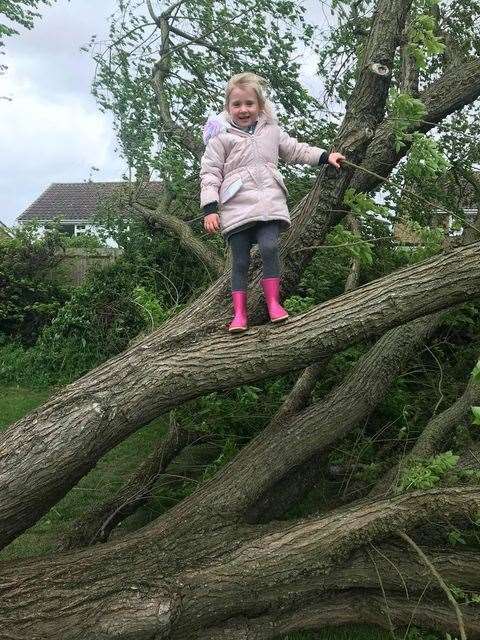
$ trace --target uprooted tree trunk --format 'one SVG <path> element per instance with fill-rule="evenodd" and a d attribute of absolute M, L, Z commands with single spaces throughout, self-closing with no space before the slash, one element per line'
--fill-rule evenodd
<path fill-rule="evenodd" d="M 396 536 L 396 531 L 472 518 L 480 508 L 479 488 L 461 487 L 420 492 L 343 507 L 324 515 L 291 522 L 258 523 L 262 518 L 261 500 L 295 468 L 310 460 L 373 408 L 402 363 L 388 361 L 388 346 L 406 341 L 405 356 L 428 335 L 434 324 L 421 318 L 428 313 L 435 314 L 457 303 L 480 296 L 480 242 L 400 271 L 317 307 L 279 327 L 260 326 L 233 340 L 221 327 L 226 313 L 227 272 L 200 299 L 162 328 L 64 390 L 3 434 L 0 452 L 0 540 L 4 545 L 34 523 L 111 448 L 154 417 L 189 399 L 306 366 L 345 347 L 410 322 L 380 339 L 363 362 L 325 401 L 302 410 L 303 399 L 262 433 L 213 479 L 147 527 L 118 541 L 48 558 L 3 564 L 0 581 L 0 624 L 6 639 L 62 639 L 267 640 L 291 631 L 362 621 L 391 627 L 411 622 L 457 634 L 459 620 L 425 566 Z M 353 160 L 387 176 L 399 160 L 388 125 L 382 122 L 394 60 L 411 2 L 379 0 L 356 86 L 335 145 Z M 321 243 L 330 227 L 343 217 L 343 195 L 349 184 L 366 191 L 378 185 L 378 177 L 342 171 L 339 176 L 322 168 L 313 189 L 294 212 L 294 225 L 282 245 L 288 290 L 292 291 L 311 254 L 296 249 Z M 424 130 L 480 95 L 479 60 L 474 60 L 446 73 L 420 95 L 429 113 Z M 468 592 L 480 590 L 479 554 L 467 551 L 427 548 L 425 553 L 447 581 Z M 462 607 L 463 621 L 470 638 L 480 637 L 479 612 Z M 168 68 L 156 66 L 159 105 L 169 117 L 160 79 Z M 349 417 L 345 397 L 355 394 L 357 414 Z M 257 321 L 262 317 L 258 295 L 250 296 Z M 198 156 L 195 138 L 186 135 L 185 144 Z"/>
<path fill-rule="evenodd" d="M 447 523 L 452 519 L 472 517 L 480 507 L 479 488 L 453 488 L 413 493 L 386 500 L 377 500 L 355 507 L 343 507 L 324 516 L 288 523 L 246 526 L 236 522 L 222 522 L 214 502 L 210 502 L 211 518 L 209 525 L 201 526 L 194 514 L 189 519 L 180 505 L 154 525 L 122 541 L 53 558 L 24 561 L 2 568 L 0 616 L 10 639 L 30 637 L 43 638 L 169 638 L 180 640 L 209 637 L 248 612 L 243 631 L 245 639 L 260 636 L 248 634 L 249 624 L 279 608 L 283 615 L 297 615 L 308 603 L 318 603 L 319 597 L 337 589 L 369 589 L 381 579 L 383 589 L 397 591 L 400 582 L 413 598 L 427 588 L 438 604 L 443 599 L 422 564 L 405 551 L 397 556 L 396 572 L 390 564 L 353 554 L 362 547 L 407 527 L 417 527 L 432 521 Z M 457 553 L 458 565 L 447 562 L 446 575 L 462 589 L 478 590 L 480 562 L 477 554 Z M 477 615 L 466 628 L 479 631 Z M 298 615 L 296 629 L 307 626 Z M 448 628 L 455 626 L 451 615 Z"/>
<path fill-rule="evenodd" d="M 140 427 L 167 410 L 186 401 L 215 390 L 224 390 L 307 365 L 359 341 L 380 334 L 392 327 L 480 295 L 479 242 L 394 273 L 317 307 L 281 327 L 259 327 L 234 340 L 222 328 L 200 335 L 194 332 L 159 349 L 142 342 L 73 383 L 31 415 L 20 420 L 3 434 L 0 510 L 0 539 L 4 545 L 35 522 L 89 470 L 103 454 Z M 235 359 L 232 363 L 232 344 L 235 348 Z"/>

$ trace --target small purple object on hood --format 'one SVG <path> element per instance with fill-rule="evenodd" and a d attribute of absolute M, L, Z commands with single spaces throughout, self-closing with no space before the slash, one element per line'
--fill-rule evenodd
<path fill-rule="evenodd" d="M 215 137 L 226 130 L 227 124 L 224 118 L 220 115 L 211 115 L 204 126 L 203 131 L 203 139 L 205 146 L 211 138 Z"/>

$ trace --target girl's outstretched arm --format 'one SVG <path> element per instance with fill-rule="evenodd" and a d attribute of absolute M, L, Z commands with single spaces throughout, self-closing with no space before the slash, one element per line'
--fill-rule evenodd
<path fill-rule="evenodd" d="M 315 166 L 319 164 L 323 155 L 328 153 L 324 149 L 299 142 L 297 139 L 290 136 L 282 130 L 280 131 L 279 150 L 279 157 L 288 164 L 305 164 Z"/>

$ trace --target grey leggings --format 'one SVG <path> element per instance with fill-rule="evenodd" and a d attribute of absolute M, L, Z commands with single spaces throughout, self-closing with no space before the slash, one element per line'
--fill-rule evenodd
<path fill-rule="evenodd" d="M 250 262 L 250 252 L 251 248 L 254 244 L 258 244 L 262 259 L 263 265 L 263 278 L 280 277 L 280 266 L 278 246 L 278 241 L 280 233 L 280 224 L 274 220 L 270 222 L 258 222 L 253 226 L 233 234 L 228 238 L 232 253 L 232 291 L 247 290 L 247 279 Z"/>

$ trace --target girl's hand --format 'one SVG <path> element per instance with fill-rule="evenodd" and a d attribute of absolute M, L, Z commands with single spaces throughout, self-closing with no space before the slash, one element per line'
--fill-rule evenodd
<path fill-rule="evenodd" d="M 330 152 L 328 159 L 328 163 L 337 169 L 341 168 L 340 162 L 344 160 L 346 160 L 345 156 L 337 152 L 332 152 L 331 154 Z"/>
<path fill-rule="evenodd" d="M 211 234 L 217 232 L 220 228 L 220 218 L 217 213 L 213 213 L 208 215 L 204 219 L 204 227 L 207 233 Z"/>

